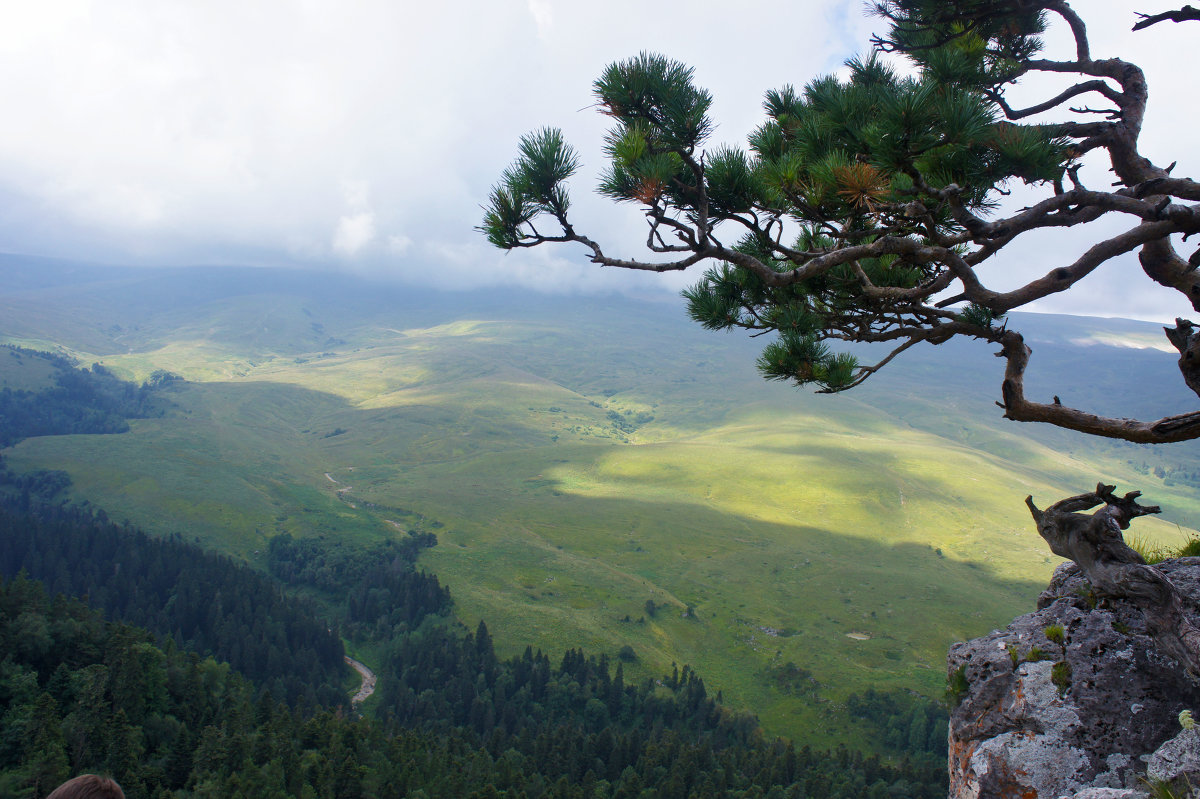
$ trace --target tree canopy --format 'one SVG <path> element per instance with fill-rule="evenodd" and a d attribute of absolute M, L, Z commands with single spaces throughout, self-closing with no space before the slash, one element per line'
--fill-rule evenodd
<path fill-rule="evenodd" d="M 649 53 L 609 65 L 593 86 L 598 108 L 614 121 L 603 147 L 609 163 L 596 190 L 606 197 L 642 208 L 648 223 L 648 260 L 616 258 L 574 225 L 567 184 L 581 162 L 560 131 L 549 127 L 521 138 L 518 156 L 493 189 L 480 229 L 494 245 L 507 250 L 557 243 L 581 245 L 597 265 L 660 272 L 707 266 L 698 282 L 685 292 L 691 317 L 710 329 L 740 328 L 773 336 L 758 362 L 763 375 L 834 393 L 857 386 L 913 345 L 965 336 L 997 344 L 1006 364 L 999 403 L 1007 419 L 1044 422 L 1086 433 L 1138 442 L 1169 442 L 1200 438 L 1200 410 L 1151 421 L 1104 417 L 1060 403 L 1026 399 L 1023 380 L 1032 350 L 1005 319 L 1008 312 L 1075 286 L 1108 261 L 1136 251 L 1145 277 L 1184 296 L 1200 311 L 1200 251 L 1181 256 L 1182 241 L 1200 228 L 1200 184 L 1150 160 L 1138 149 L 1149 94 L 1143 70 L 1120 57 L 1093 57 L 1083 17 L 1065 0 L 882 0 L 869 7 L 887 22 L 888 33 L 873 39 L 874 53 L 847 62 L 848 78 L 818 77 L 799 90 L 789 85 L 765 94 L 765 119 L 743 148 L 712 144 L 711 95 L 694 84 L 692 68 Z M 1004 256 L 1011 242 L 1037 231 L 1083 225 L 1106 217 L 1108 234 L 1021 286 L 999 288 L 1012 277 Z M 1200 395 L 1200 331 L 1182 318 L 1167 332 L 1186 384 Z M 1009 91 L 1036 73 L 1055 73 L 1073 81 L 1065 90 L 1027 107 L 1013 107 Z M 1074 52 L 1045 58 L 1042 35 L 1049 24 L 1066 24 L 1073 36 Z M 1136 29 L 1200 18 L 1186 8 L 1130 20 Z M 1106 186 L 1085 186 L 1081 166 L 1104 158 L 1116 181 Z M 1013 211 L 1001 201 L 1018 182 L 1034 188 L 1037 199 Z M 859 362 L 846 344 L 888 344 L 888 354 L 874 362 Z M 900 72 L 887 54 L 905 56 L 914 69 Z"/>

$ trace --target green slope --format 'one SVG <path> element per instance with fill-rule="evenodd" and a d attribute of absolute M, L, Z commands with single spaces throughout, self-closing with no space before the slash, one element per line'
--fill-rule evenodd
<path fill-rule="evenodd" d="M 838 715 L 839 703 L 851 692 L 888 686 L 939 695 L 948 643 L 985 632 L 1028 608 L 1056 562 L 1033 531 L 1021 499 L 1031 492 L 1043 504 L 1106 480 L 1141 488 L 1168 508 L 1169 521 L 1147 520 L 1141 533 L 1172 542 L 1200 521 L 1194 489 L 1139 473 L 1147 458 L 1195 465 L 1194 447 L 1165 451 L 1111 445 L 1002 422 L 992 403 L 995 359 L 948 347 L 901 364 L 875 386 L 843 397 L 815 396 L 761 381 L 751 367 L 756 344 L 698 331 L 674 307 L 629 301 L 490 295 L 438 295 L 290 273 L 195 270 L 20 285 L 0 294 L 0 340 L 57 345 L 137 380 L 165 368 L 192 381 L 170 389 L 176 409 L 165 418 L 136 421 L 130 434 L 30 439 L 3 454 L 18 468 L 65 468 L 81 497 L 153 531 L 176 532 L 260 563 L 267 537 L 283 531 L 369 541 L 409 528 L 436 529 L 441 543 L 423 559 L 450 587 L 466 624 L 485 617 L 501 649 L 583 647 L 612 654 L 628 643 L 644 677 L 690 662 L 730 703 L 757 711 L 769 730 L 817 742 L 862 740 Z M 1069 323 L 1047 319 L 1040 349 L 1061 372 L 1078 346 Z M 780 678 L 793 662 L 816 680 Z"/>

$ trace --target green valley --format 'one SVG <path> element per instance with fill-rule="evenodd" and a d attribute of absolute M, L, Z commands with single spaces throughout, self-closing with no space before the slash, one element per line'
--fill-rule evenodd
<path fill-rule="evenodd" d="M 947 645 L 986 632 L 1029 608 L 1057 562 L 1035 533 L 1022 499 L 1032 493 L 1042 505 L 1106 479 L 1164 506 L 1163 518 L 1138 523 L 1143 536 L 1179 544 L 1200 522 L 1192 475 L 1200 475 L 1200 451 L 1191 445 L 1162 452 L 1003 422 L 993 404 L 1000 369 L 985 348 L 945 347 L 844 396 L 820 396 L 765 382 L 753 369 L 756 342 L 704 332 L 687 321 L 676 303 L 498 293 L 440 294 L 342 277 L 269 270 L 104 270 L 9 262 L 4 265 L 27 276 L 0 290 L 0 342 L 57 351 L 139 383 L 162 369 L 185 379 L 162 390 L 171 405 L 163 417 L 134 420 L 127 434 L 30 438 L 3 452 L 12 469 L 66 469 L 77 497 L 159 535 L 173 533 L 265 567 L 267 543 L 273 535 L 319 536 L 367 545 L 411 529 L 437 533 L 439 543 L 420 560 L 453 593 L 459 618 L 470 627 L 485 618 L 501 654 L 516 654 L 529 644 L 555 654 L 573 646 L 612 657 L 629 646 L 628 674 L 651 678 L 688 663 L 732 706 L 756 712 L 768 732 L 819 744 L 865 740 L 842 712 L 848 696 L 873 688 L 941 695 Z M 1116 348 L 1113 343 L 1152 341 L 1152 325 L 1046 317 L 1034 345 L 1052 370 L 1069 369 L 1084 349 L 1104 348 L 1103 369 L 1173 369 L 1172 357 L 1154 350 Z M 46 379 L 35 361 L 17 364 L 0 351 L 0 387 L 31 387 Z M 1113 401 L 1172 402 L 1174 397 L 1136 397 L 1136 381 L 1113 379 Z"/>

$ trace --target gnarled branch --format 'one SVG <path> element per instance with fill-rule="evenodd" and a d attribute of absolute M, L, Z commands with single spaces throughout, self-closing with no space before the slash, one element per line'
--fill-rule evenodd
<path fill-rule="evenodd" d="M 1137 15 L 1141 20 L 1133 26 L 1132 30 L 1136 31 L 1144 29 L 1163 21 L 1181 22 L 1186 21 L 1200 21 L 1200 10 L 1190 5 L 1186 5 L 1179 9 L 1154 15 L 1149 15 L 1138 12 Z"/>
<path fill-rule="evenodd" d="M 1130 492 L 1121 497 L 1115 496 L 1115 487 L 1100 483 L 1095 491 L 1061 500 L 1040 511 L 1029 496 L 1026 501 L 1039 533 L 1054 553 L 1074 561 L 1099 595 L 1131 601 L 1141 611 L 1149 632 L 1161 650 L 1178 661 L 1194 676 L 1200 676 L 1200 630 L 1184 610 L 1180 593 L 1171 581 L 1126 544 L 1121 533 L 1135 517 L 1161 512 L 1159 507 L 1138 505 L 1139 492 Z M 1088 516 L 1081 512 L 1098 505 L 1104 506 Z"/>
<path fill-rule="evenodd" d="M 1200 411 L 1167 417 L 1151 422 L 1122 418 L 1110 418 L 1084 412 L 1055 402 L 1050 404 L 1028 401 L 1024 395 L 1024 375 L 1031 351 L 1020 334 L 1014 331 L 1005 331 L 999 339 L 1003 349 L 997 355 L 1006 359 L 1007 363 L 1002 386 L 1004 417 L 1012 420 L 1027 422 L 1043 422 L 1097 436 L 1120 439 L 1140 443 L 1167 443 L 1189 440 L 1200 437 Z"/>

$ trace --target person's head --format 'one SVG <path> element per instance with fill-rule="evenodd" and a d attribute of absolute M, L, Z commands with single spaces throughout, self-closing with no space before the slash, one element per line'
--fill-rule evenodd
<path fill-rule="evenodd" d="M 85 774 L 72 779 L 55 789 L 45 799 L 125 799 L 124 793 L 118 784 L 110 779 L 90 774 Z"/>

